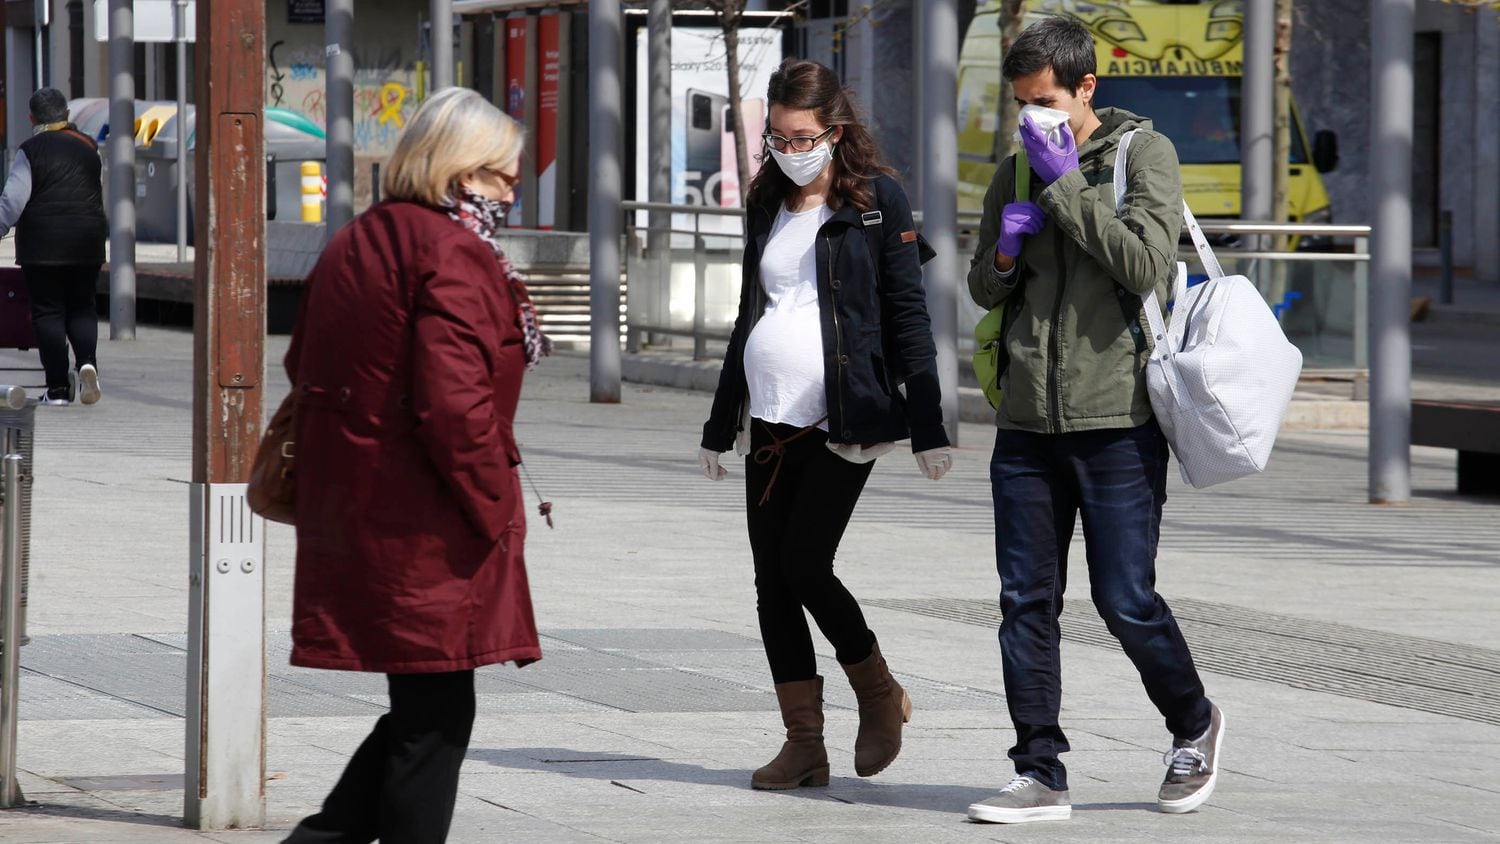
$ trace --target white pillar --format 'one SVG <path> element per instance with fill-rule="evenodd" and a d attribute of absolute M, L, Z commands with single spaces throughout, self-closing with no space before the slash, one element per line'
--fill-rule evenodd
<path fill-rule="evenodd" d="M 588 219 L 591 257 L 590 286 L 591 351 L 590 396 L 594 403 L 618 403 L 621 399 L 620 296 L 623 168 L 622 18 L 619 0 L 592 0 L 589 9 L 589 203 Z"/>
<path fill-rule="evenodd" d="M 1275 126 L 1274 104 L 1275 78 L 1274 55 L 1276 33 L 1275 0 L 1246 0 L 1244 7 L 1244 54 L 1241 109 L 1242 187 L 1241 219 L 1262 222 L 1271 220 L 1274 212 L 1273 205 L 1274 132 Z"/>
<path fill-rule="evenodd" d="M 958 286 L 961 273 L 957 245 L 957 72 L 958 36 L 955 0 L 934 0 L 920 4 L 917 31 L 919 59 L 917 66 L 920 84 L 923 161 L 921 187 L 922 231 L 937 254 L 923 269 L 927 303 L 936 349 L 936 362 L 942 394 L 942 413 L 949 440 L 958 445 Z"/>
<path fill-rule="evenodd" d="M 109 0 L 110 134 L 107 143 L 109 170 L 108 202 L 110 233 L 110 340 L 135 340 L 136 279 L 135 274 L 136 231 L 134 113 L 135 94 L 134 59 L 134 16 L 132 0 Z"/>
<path fill-rule="evenodd" d="M 1411 343 L 1409 313 L 1412 279 L 1412 165 L 1413 157 L 1415 0 L 1370 0 L 1371 83 L 1371 151 L 1370 174 L 1374 215 L 1371 241 L 1369 495 L 1371 503 L 1404 503 L 1410 499 Z"/>
<path fill-rule="evenodd" d="M 432 93 L 453 86 L 455 78 L 454 65 L 452 16 L 453 18 L 452 0 L 430 0 L 432 60 Z"/>

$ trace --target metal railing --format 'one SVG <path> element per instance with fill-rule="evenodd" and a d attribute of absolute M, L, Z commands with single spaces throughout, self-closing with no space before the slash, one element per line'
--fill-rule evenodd
<path fill-rule="evenodd" d="M 1232 241 L 1214 248 L 1226 271 L 1252 277 L 1277 314 L 1290 338 L 1302 349 L 1309 369 L 1366 369 L 1370 226 L 1199 220 L 1210 239 Z M 695 359 L 709 358 L 709 344 L 727 342 L 737 310 L 741 282 L 740 263 L 743 247 L 743 209 L 641 202 L 626 202 L 627 351 L 671 347 L 674 339 L 690 339 Z M 1274 251 L 1249 247 L 1273 236 L 1346 241 L 1333 251 Z M 958 250 L 964 258 L 974 255 L 981 215 L 962 211 L 958 217 Z M 973 327 L 984 312 L 960 290 L 960 326 Z M 1184 244 L 1178 257 L 1190 266 L 1190 275 L 1203 276 L 1191 244 Z M 957 349 L 961 359 L 973 351 L 973 336 L 961 330 Z"/>
<path fill-rule="evenodd" d="M 738 269 L 744 246 L 743 209 L 644 202 L 624 202 L 627 287 L 626 349 L 636 353 L 644 346 L 659 346 L 663 338 L 691 338 L 695 360 L 708 359 L 708 341 L 728 342 L 740 290 Z M 672 315 L 683 311 L 674 290 L 681 269 L 691 266 L 691 304 L 686 326 Z M 721 268 L 719 287 L 728 275 L 728 290 L 716 290 L 713 299 L 731 301 L 728 311 L 710 306 L 710 270 Z M 704 218 L 726 222 L 721 231 L 704 231 Z M 691 217 L 690 227 L 679 224 L 682 217 Z"/>

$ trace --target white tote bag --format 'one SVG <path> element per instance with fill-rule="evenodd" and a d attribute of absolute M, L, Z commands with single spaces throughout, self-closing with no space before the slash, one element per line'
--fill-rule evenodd
<path fill-rule="evenodd" d="M 1154 289 L 1143 301 L 1154 342 L 1147 370 L 1147 383 L 1152 409 L 1178 460 L 1184 481 L 1199 489 L 1261 472 L 1265 469 L 1301 372 L 1302 354 L 1287 338 L 1258 289 L 1246 276 L 1226 276 L 1193 215 L 1184 202 L 1185 221 L 1209 280 L 1188 289 L 1186 265 L 1179 262 L 1174 287 L 1174 304 L 1169 323 L 1164 318 Z M 1121 137 L 1113 175 L 1117 210 L 1125 203 L 1127 154 L 1134 130 Z"/>

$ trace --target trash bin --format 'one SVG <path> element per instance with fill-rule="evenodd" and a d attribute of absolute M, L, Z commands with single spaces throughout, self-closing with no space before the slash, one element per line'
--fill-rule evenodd
<path fill-rule="evenodd" d="M 7 400 L 20 392 L 20 388 L 0 388 L 0 429 L 3 433 L 1 454 L 18 454 L 22 456 L 18 501 L 0 500 L 0 508 L 20 507 L 20 568 L 21 590 L 19 628 L 21 645 L 30 641 L 26 633 L 26 610 L 28 599 L 33 475 L 35 410 L 38 404 L 34 401 L 28 401 L 18 408 L 13 407 L 14 402 Z M 4 499 L 4 487 L 0 484 L 0 499 Z"/>
<path fill-rule="evenodd" d="M 188 139 L 186 170 L 189 197 L 188 244 L 194 243 L 192 210 L 195 199 L 195 106 L 187 106 L 185 118 L 179 119 L 173 101 L 136 101 L 136 114 L 142 130 L 137 134 L 136 163 L 136 198 L 137 238 L 144 242 L 176 243 L 176 181 L 178 132 L 185 129 Z M 268 107 L 264 127 L 265 151 L 268 161 L 267 219 L 297 221 L 301 216 L 300 167 L 304 161 L 326 162 L 326 137 L 321 127 L 293 111 Z M 98 132 L 99 111 L 79 100 L 91 127 Z"/>
<path fill-rule="evenodd" d="M 138 239 L 148 242 L 175 243 L 177 238 L 176 174 L 179 167 L 177 159 L 177 137 L 182 125 L 173 102 L 170 115 L 151 136 L 150 142 L 136 147 L 136 211 Z M 193 242 L 193 151 L 188 150 L 187 173 L 189 192 L 189 211 L 187 217 L 188 244 Z M 190 105 L 186 121 L 189 141 L 192 141 L 193 113 Z"/>

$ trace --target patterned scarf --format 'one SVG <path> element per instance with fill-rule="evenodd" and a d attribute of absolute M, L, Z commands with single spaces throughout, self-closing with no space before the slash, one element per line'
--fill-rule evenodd
<path fill-rule="evenodd" d="M 528 370 L 536 368 L 541 359 L 553 352 L 553 341 L 540 331 L 536 313 L 522 276 L 515 270 L 505 254 L 499 240 L 499 234 L 511 209 L 511 203 L 488 199 L 473 192 L 463 185 L 459 185 L 450 201 L 448 215 L 491 246 L 499 263 L 502 275 L 509 284 L 518 302 L 518 320 L 522 330 Z"/>

